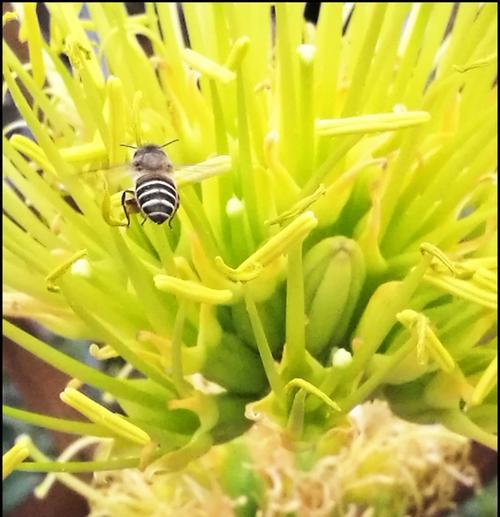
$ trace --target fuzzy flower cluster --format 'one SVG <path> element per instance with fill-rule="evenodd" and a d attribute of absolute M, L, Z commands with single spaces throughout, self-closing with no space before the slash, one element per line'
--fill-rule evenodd
<path fill-rule="evenodd" d="M 82 423 L 4 406 L 4 415 L 40 426 L 84 436 L 84 444 L 105 443 L 93 461 L 49 460 L 28 439 L 21 439 L 4 458 L 4 471 L 82 472 L 154 466 L 168 472 L 181 469 L 213 447 L 245 433 L 255 415 L 266 414 L 297 447 L 314 443 L 316 460 L 330 453 L 324 434 L 347 424 L 349 411 L 368 399 L 384 396 L 396 414 L 419 423 L 439 422 L 452 431 L 496 449 L 497 383 L 496 310 L 497 306 L 496 190 L 497 114 L 496 4 L 322 3 L 317 26 L 304 21 L 302 3 L 195 3 L 177 4 L 147 2 L 145 13 L 131 16 L 122 3 L 49 4 L 50 39 L 43 39 L 33 3 L 17 4 L 19 12 L 4 15 L 4 24 L 17 17 L 29 51 L 30 62 L 24 65 L 4 41 L 3 82 L 33 136 L 3 136 L 3 181 L 4 336 L 73 378 L 60 398 L 88 420 Z M 171 228 L 132 215 L 130 227 L 125 227 L 120 193 L 133 187 L 133 178 L 116 173 L 132 157 L 127 145 L 161 144 L 178 138 L 168 149 L 181 202 Z M 16 326 L 16 317 L 30 318 L 64 337 L 92 340 L 88 353 L 101 362 L 120 357 L 125 369 L 117 376 L 76 361 Z M 99 390 L 119 406 L 118 412 L 84 394 L 85 384 Z M 198 389 L 192 374 L 199 374 L 215 390 Z"/>
<path fill-rule="evenodd" d="M 475 488 L 479 485 L 477 474 L 469 462 L 468 440 L 437 425 L 423 426 L 406 422 L 393 416 L 384 401 L 372 401 L 359 406 L 352 412 L 350 424 L 331 429 L 325 436 L 330 453 L 316 460 L 309 450 L 298 463 L 296 452 L 283 442 L 281 430 L 264 417 L 243 436 L 222 447 L 215 448 L 180 472 L 159 472 L 128 469 L 95 475 L 89 500 L 91 509 L 89 517 L 136 517 L 138 507 L 148 516 L 174 515 L 180 517 L 240 516 L 277 517 L 289 514 L 306 517 L 329 517 L 333 515 L 348 517 L 383 515 L 402 515 L 431 516 L 440 511 L 453 508 L 452 498 L 457 485 Z"/>

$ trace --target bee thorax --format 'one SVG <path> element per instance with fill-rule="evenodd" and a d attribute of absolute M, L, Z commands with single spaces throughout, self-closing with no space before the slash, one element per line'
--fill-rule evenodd
<path fill-rule="evenodd" d="M 132 164 L 134 171 L 139 172 L 151 172 L 168 173 L 173 171 L 173 165 L 172 163 L 166 154 L 159 146 L 153 145 L 147 145 L 140 148 L 135 152 Z"/>

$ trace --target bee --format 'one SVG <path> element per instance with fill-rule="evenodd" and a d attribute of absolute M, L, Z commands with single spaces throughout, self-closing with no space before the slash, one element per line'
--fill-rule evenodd
<path fill-rule="evenodd" d="M 159 225 L 168 222 L 170 229 L 172 220 L 179 207 L 180 198 L 173 175 L 174 167 L 163 148 L 177 141 L 177 139 L 162 145 L 148 144 L 137 148 L 124 144 L 123 146 L 135 149 L 131 165 L 135 183 L 134 190 L 126 190 L 122 192 L 121 202 L 127 221 L 126 227 L 130 226 L 130 217 L 129 212 L 141 212 L 144 217 L 142 224 L 148 219 Z M 126 199 L 129 194 L 132 198 Z"/>

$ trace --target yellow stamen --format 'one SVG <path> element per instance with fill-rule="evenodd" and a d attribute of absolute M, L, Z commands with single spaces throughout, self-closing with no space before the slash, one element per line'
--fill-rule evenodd
<path fill-rule="evenodd" d="M 279 232 L 273 236 L 254 253 L 243 262 L 237 269 L 240 272 L 247 271 L 254 268 L 258 264 L 265 266 L 285 252 L 291 244 L 302 241 L 311 231 L 317 224 L 317 220 L 313 213 L 309 211 L 302 214 Z"/>
<path fill-rule="evenodd" d="M 432 356 L 434 360 L 444 372 L 450 373 L 456 366 L 454 359 L 446 349 L 432 330 L 428 319 L 424 315 L 409 309 L 400 312 L 396 316 L 399 321 L 411 331 L 416 332 L 416 338 L 417 356 L 420 362 L 425 362 L 427 353 Z"/>
<path fill-rule="evenodd" d="M 181 188 L 186 185 L 199 182 L 218 175 L 224 174 L 230 171 L 232 167 L 232 162 L 230 157 L 226 155 L 219 155 L 208 159 L 195 165 L 190 166 L 186 166 L 178 170 L 174 175 L 178 187 Z"/>
<path fill-rule="evenodd" d="M 250 39 L 246 36 L 237 39 L 230 51 L 227 59 L 225 65 L 226 68 L 230 70 L 235 71 L 241 63 L 247 52 L 250 44 Z"/>
<path fill-rule="evenodd" d="M 457 271 L 452 262 L 441 250 L 435 246 L 429 243 L 422 243 L 420 247 L 421 254 L 427 253 L 431 255 L 436 258 L 449 269 L 451 273 L 455 276 L 457 275 Z"/>
<path fill-rule="evenodd" d="M 376 114 L 345 118 L 320 120 L 316 121 L 316 131 L 319 136 L 334 136 L 356 134 L 362 134 L 385 131 L 391 131 L 410 127 L 424 123 L 429 121 L 431 117 L 428 112 L 418 111 L 413 112 L 391 113 Z"/>
<path fill-rule="evenodd" d="M 294 387 L 298 387 L 311 394 L 319 398 L 328 406 L 338 412 L 342 411 L 338 404 L 334 401 L 318 388 L 309 382 L 303 379 L 299 378 L 295 378 L 288 382 L 285 387 L 285 390 L 288 390 Z"/>
<path fill-rule="evenodd" d="M 278 216 L 272 219 L 265 221 L 265 224 L 268 225 L 280 224 L 301 214 L 306 210 L 322 196 L 326 193 L 326 187 L 321 183 L 314 193 L 301 199 L 290 209 L 284 212 Z"/>
<path fill-rule="evenodd" d="M 480 378 L 471 396 L 470 401 L 470 405 L 472 406 L 481 404 L 488 395 L 490 393 L 497 383 L 498 361 L 497 355 L 491 362 Z"/>
<path fill-rule="evenodd" d="M 186 48 L 183 52 L 183 58 L 187 64 L 210 79 L 221 81 L 224 84 L 232 81 L 236 78 L 236 74 L 227 68 L 192 50 Z"/>
<path fill-rule="evenodd" d="M 85 416 L 91 421 L 103 425 L 119 436 L 140 445 L 145 445 L 151 441 L 149 435 L 141 429 L 132 424 L 123 417 L 110 411 L 73 388 L 68 387 L 60 395 L 61 400 Z"/>
<path fill-rule="evenodd" d="M 184 299 L 202 303 L 217 305 L 231 303 L 234 294 L 229 290 L 223 289 L 214 289 L 207 287 L 202 284 L 165 275 L 156 275 L 154 278 L 155 285 L 159 290 L 168 292 Z"/>
<path fill-rule="evenodd" d="M 3 480 L 14 470 L 16 466 L 23 462 L 29 455 L 29 451 L 25 444 L 17 443 L 3 455 L 2 466 L 2 478 Z"/>
<path fill-rule="evenodd" d="M 69 379 L 71 380 L 67 382 L 66 387 L 77 389 L 81 388 L 83 384 L 82 381 L 76 378 Z"/>
<path fill-rule="evenodd" d="M 30 2 L 26 2 L 24 5 L 24 18 L 22 23 L 27 39 L 30 57 L 30 62 L 32 66 L 33 78 L 38 86 L 42 87 L 45 81 L 45 70 L 42 53 L 42 37 L 36 12 L 36 3 Z"/>
<path fill-rule="evenodd" d="M 98 360 L 106 360 L 112 358 L 118 357 L 119 354 L 110 346 L 108 345 L 101 347 L 94 343 L 89 346 L 89 352 L 91 356 Z"/>
<path fill-rule="evenodd" d="M 472 301 L 488 308 L 496 310 L 497 308 L 497 295 L 488 290 L 483 289 L 477 286 L 472 282 L 442 275 L 425 274 L 423 279 L 431 284 L 461 298 Z"/>
<path fill-rule="evenodd" d="M 262 270 L 262 265 L 258 263 L 254 263 L 252 268 L 242 271 L 232 268 L 225 264 L 221 256 L 217 256 L 215 259 L 215 264 L 218 270 L 225 275 L 230 279 L 235 282 L 247 282 L 252 280 L 258 277 Z"/>

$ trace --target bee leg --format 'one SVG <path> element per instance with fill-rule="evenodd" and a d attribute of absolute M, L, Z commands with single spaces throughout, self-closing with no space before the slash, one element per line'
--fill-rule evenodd
<path fill-rule="evenodd" d="M 134 191 L 130 190 L 126 190 L 122 192 L 121 198 L 121 202 L 124 213 L 127 220 L 127 222 L 126 226 L 129 227 L 130 225 L 130 217 L 129 212 L 127 208 L 127 201 L 126 196 L 127 198 L 127 193 L 130 193 L 134 195 Z"/>
<path fill-rule="evenodd" d="M 141 226 L 143 226 L 146 221 L 147 221 L 148 217 L 146 215 L 141 223 Z"/>

